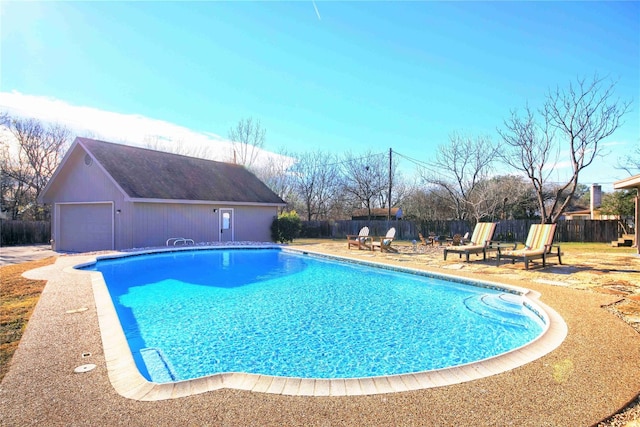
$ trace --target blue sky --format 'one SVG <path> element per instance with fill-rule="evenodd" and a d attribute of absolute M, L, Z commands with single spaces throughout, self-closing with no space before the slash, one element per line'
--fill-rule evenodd
<path fill-rule="evenodd" d="M 226 136 L 232 126 L 245 117 L 258 118 L 267 131 L 266 148 L 270 150 L 310 151 L 321 148 L 339 153 L 393 150 L 425 162 L 431 159 L 437 146 L 446 143 L 451 132 L 499 138 L 496 131 L 514 108 L 539 107 L 547 90 L 596 73 L 618 80 L 617 95 L 634 103 L 623 128 L 606 140 L 611 154 L 584 172 L 581 183 L 606 182 L 625 177 L 623 172 L 610 170 L 617 156 L 634 149 L 640 142 L 640 2 L 374 2 L 300 1 L 290 2 L 5 2 L 0 3 L 1 61 L 0 92 L 40 97 L 82 107 L 167 122 L 199 132 Z"/>

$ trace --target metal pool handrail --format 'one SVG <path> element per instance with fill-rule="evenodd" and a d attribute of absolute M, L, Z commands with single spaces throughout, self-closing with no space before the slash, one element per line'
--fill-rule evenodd
<path fill-rule="evenodd" d="M 180 237 L 176 237 L 172 238 L 168 238 L 166 242 L 166 246 L 169 246 L 171 242 L 174 246 L 179 243 L 183 244 L 185 245 L 190 244 L 194 245 L 195 244 L 193 239 L 191 239 Z"/>

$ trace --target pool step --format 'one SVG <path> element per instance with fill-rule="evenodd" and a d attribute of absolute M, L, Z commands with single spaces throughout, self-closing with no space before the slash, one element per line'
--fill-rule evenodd
<path fill-rule="evenodd" d="M 502 294 L 487 294 L 468 297 L 463 301 L 467 309 L 479 315 L 492 320 L 500 322 L 519 326 L 526 327 L 526 324 L 520 320 L 523 314 L 523 305 L 520 297 L 513 295 L 504 293 Z"/>
<path fill-rule="evenodd" d="M 156 348 L 142 348 L 140 352 L 152 382 L 160 383 L 164 383 L 176 381 L 177 376 L 172 366 L 165 357 L 160 349 Z"/>

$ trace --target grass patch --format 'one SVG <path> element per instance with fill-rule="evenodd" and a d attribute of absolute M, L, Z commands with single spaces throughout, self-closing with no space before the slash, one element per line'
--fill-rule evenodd
<path fill-rule="evenodd" d="M 50 257 L 42 260 L 0 267 L 0 382 L 9 370 L 10 362 L 25 329 L 28 321 L 38 301 L 46 282 L 45 280 L 30 280 L 21 276 L 26 271 L 51 264 L 55 261 L 56 257 Z"/>
<path fill-rule="evenodd" d="M 630 247 L 614 247 L 609 243 L 594 243 L 588 242 L 584 243 L 578 242 L 563 242 L 558 244 L 563 251 L 575 251 L 586 252 L 607 253 L 630 254 L 636 254 L 636 248 Z"/>

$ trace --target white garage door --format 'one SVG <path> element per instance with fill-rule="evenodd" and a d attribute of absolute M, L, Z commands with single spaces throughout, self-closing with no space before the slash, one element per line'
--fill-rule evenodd
<path fill-rule="evenodd" d="M 58 240 L 57 249 L 61 251 L 82 252 L 113 249 L 113 211 L 111 203 L 95 203 L 93 204 L 63 204 L 59 205 L 59 222 L 60 228 L 56 239 Z"/>

